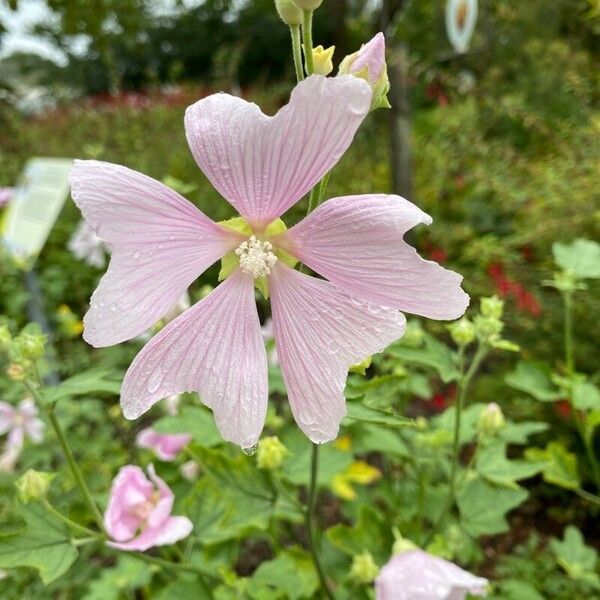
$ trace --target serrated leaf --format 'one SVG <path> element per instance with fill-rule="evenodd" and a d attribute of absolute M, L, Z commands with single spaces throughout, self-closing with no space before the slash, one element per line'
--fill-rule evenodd
<path fill-rule="evenodd" d="M 424 340 L 424 346 L 420 348 L 413 348 L 405 346 L 401 344 L 395 344 L 387 350 L 392 354 L 392 355 L 404 361 L 430 367 L 436 370 L 443 382 L 446 383 L 456 380 L 459 375 L 456 362 L 456 355 L 444 344 L 432 336 L 426 334 Z"/>
<path fill-rule="evenodd" d="M 246 590 L 250 597 L 256 600 L 262 600 L 269 591 L 274 599 L 298 600 L 308 598 L 313 598 L 315 593 L 319 586 L 318 577 L 311 558 L 309 554 L 300 548 L 294 547 L 287 549 L 278 555 L 275 559 L 263 562 L 257 569 L 248 583 Z"/>
<path fill-rule="evenodd" d="M 569 451 L 559 442 L 550 442 L 545 449 L 537 448 L 528 448 L 525 452 L 526 458 L 535 462 L 544 461 L 545 464 L 542 470 L 544 479 L 546 482 L 568 489 L 576 489 L 580 487 L 580 481 L 577 468 L 577 456 Z"/>
<path fill-rule="evenodd" d="M 78 557 L 78 551 L 71 542 L 71 535 L 67 527 L 50 514 L 41 504 L 30 504 L 22 508 L 27 527 L 16 535 L 0 536 L 0 568 L 11 568 L 23 566 L 33 567 L 38 570 L 42 580 L 46 585 L 58 578 L 66 572 Z"/>
<path fill-rule="evenodd" d="M 92 394 L 98 394 L 119 395 L 122 381 L 115 379 L 115 371 L 107 369 L 94 369 L 74 376 L 67 379 L 57 386 L 44 388 L 41 392 L 44 402 L 51 403 L 67 398 Z"/>
<path fill-rule="evenodd" d="M 594 572 L 597 561 L 597 553 L 595 549 L 586 545 L 581 532 L 576 527 L 569 525 L 565 530 L 563 540 L 552 539 L 550 543 L 550 547 L 554 553 L 558 562 L 568 574 L 572 578 L 589 580 L 589 574 L 595 575 L 596 581 L 599 577 Z"/>
<path fill-rule="evenodd" d="M 557 400 L 561 398 L 561 394 L 553 385 L 549 375 L 544 369 L 536 364 L 520 361 L 515 370 L 505 376 L 505 382 L 510 386 L 518 390 L 529 394 L 539 401 L 544 402 L 549 402 Z"/>
<path fill-rule="evenodd" d="M 194 441 L 206 447 L 213 447 L 224 442 L 216 427 L 213 415 L 211 411 L 203 407 L 197 406 L 185 406 L 180 410 L 179 414 L 172 416 L 167 416 L 160 419 L 153 424 L 153 429 L 158 432 L 163 433 L 189 433 Z"/>
<path fill-rule="evenodd" d="M 514 460 L 508 460 L 505 455 L 506 449 L 505 444 L 500 443 L 496 443 L 485 446 L 479 448 L 476 459 L 476 470 L 486 479 L 492 483 L 515 489 L 519 488 L 516 482 L 533 476 L 540 472 L 546 463 L 542 460 L 538 461 Z"/>
<path fill-rule="evenodd" d="M 556 264 L 563 269 L 571 272 L 578 277 L 583 279 L 587 278 L 594 279 L 600 278 L 600 244 L 594 241 L 585 239 L 578 239 L 569 244 L 559 242 L 555 242 L 552 246 L 552 251 Z"/>
<path fill-rule="evenodd" d="M 473 536 L 498 534 L 508 531 L 509 527 L 505 514 L 518 506 L 527 498 L 528 492 L 522 488 L 511 489 L 490 484 L 479 477 L 471 480 L 459 491 L 457 501 L 459 507 L 462 525 L 467 533 Z"/>
<path fill-rule="evenodd" d="M 517 423 L 507 420 L 504 427 L 498 432 L 498 438 L 508 443 L 517 444 L 526 444 L 530 436 L 547 430 L 549 426 L 547 423 L 531 421 L 526 421 Z"/>

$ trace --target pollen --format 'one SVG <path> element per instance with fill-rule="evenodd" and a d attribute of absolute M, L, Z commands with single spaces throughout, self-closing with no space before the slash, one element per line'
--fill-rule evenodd
<path fill-rule="evenodd" d="M 239 264 L 243 272 L 251 275 L 255 278 L 266 276 L 270 274 L 272 268 L 278 260 L 276 255 L 272 252 L 273 248 L 271 242 L 258 240 L 254 235 L 244 242 L 235 250 L 235 254 L 239 257 Z"/>

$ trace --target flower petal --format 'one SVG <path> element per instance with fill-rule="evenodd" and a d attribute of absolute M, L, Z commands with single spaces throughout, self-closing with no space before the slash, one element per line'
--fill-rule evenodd
<path fill-rule="evenodd" d="M 216 224 L 180 195 L 153 179 L 121 166 L 97 161 L 76 161 L 70 175 L 73 199 L 96 234 L 111 246 L 112 256 L 109 268 L 92 297 L 90 309 L 84 319 L 86 341 L 96 347 L 112 345 L 133 338 L 152 325 L 173 307 L 191 283 L 208 267 L 240 243 L 239 235 Z"/>
<path fill-rule="evenodd" d="M 280 262 L 274 268 L 270 277 L 270 285 L 274 335 L 279 360 L 293 414 L 298 425 L 313 442 L 326 442 L 336 437 L 340 422 L 346 411 L 343 392 L 349 367 L 380 351 L 390 343 L 403 335 L 405 327 L 405 318 L 400 312 L 354 299 L 339 290 L 329 282 L 305 275 L 288 267 Z"/>
<path fill-rule="evenodd" d="M 315 271 L 349 294 L 367 301 L 435 319 L 456 319 L 465 312 L 470 297 L 459 287 L 463 277 L 433 262 L 422 259 L 413 248 L 403 240 L 403 234 L 419 223 L 431 224 L 431 218 L 413 204 L 399 196 L 387 195 L 358 195 L 331 199 L 320 206 L 294 227 L 273 239 L 274 243 L 291 253 Z"/>
<path fill-rule="evenodd" d="M 267 407 L 268 389 L 266 353 L 261 337 L 260 324 L 255 304 L 253 279 L 237 270 L 210 294 L 169 324 L 154 337 L 135 358 L 125 377 L 121 394 L 121 404 L 125 418 L 137 418 L 159 400 L 173 394 L 189 391 L 198 391 L 203 402 L 213 410 L 218 428 L 224 438 L 245 448 L 253 446 L 257 441 L 263 426 Z"/>
<path fill-rule="evenodd" d="M 6 433 L 14 427 L 15 408 L 13 406 L 3 401 L 0 401 L 0 436 Z"/>
<path fill-rule="evenodd" d="M 156 528 L 149 527 L 142 531 L 139 536 L 127 542 L 123 543 L 107 542 L 107 546 L 127 551 L 144 551 L 153 547 L 173 544 L 189 535 L 193 528 L 193 524 L 187 517 L 179 516 L 174 516 L 168 518 L 160 527 Z"/>
<path fill-rule="evenodd" d="M 186 133 L 191 150 L 199 166 L 215 187 L 255 229 L 259 230 L 278 217 L 303 196 L 335 165 L 349 146 L 356 131 L 369 110 L 371 99 L 371 90 L 366 82 L 352 76 L 330 78 L 314 75 L 299 83 L 292 92 L 289 104 L 272 117 L 264 115 L 256 104 L 225 94 L 214 94 L 187 108 L 185 119 Z"/>

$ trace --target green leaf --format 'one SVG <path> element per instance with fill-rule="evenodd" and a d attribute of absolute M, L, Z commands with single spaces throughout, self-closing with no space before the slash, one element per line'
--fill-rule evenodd
<path fill-rule="evenodd" d="M 594 432 L 597 427 L 600 426 L 600 410 L 596 410 L 590 412 L 585 415 L 584 422 L 584 431 L 585 437 L 588 443 L 593 439 Z"/>
<path fill-rule="evenodd" d="M 121 554 L 115 567 L 103 569 L 99 578 L 91 582 L 88 592 L 83 596 L 82 600 L 120 600 L 124 592 L 131 591 L 150 583 L 154 572 L 160 569 L 126 555 Z"/>
<path fill-rule="evenodd" d="M 575 276 L 585 279 L 585 278 L 594 279 L 600 278 L 600 246 L 597 242 L 585 239 L 578 239 L 569 244 L 559 242 L 555 242 L 552 246 L 552 250 L 556 264 L 564 270 L 572 272 Z"/>
<path fill-rule="evenodd" d="M 572 402 L 575 408 L 581 410 L 600 410 L 600 391 L 598 387 L 589 382 L 581 381 L 574 384 L 572 392 Z"/>
<path fill-rule="evenodd" d="M 213 415 L 209 409 L 199 406 L 185 406 L 180 410 L 179 415 L 163 417 L 153 424 L 153 429 L 158 432 L 163 433 L 189 433 L 194 441 L 206 447 L 213 447 L 224 442 L 216 427 Z"/>
<path fill-rule="evenodd" d="M 558 562 L 572 579 L 584 579 L 590 582 L 595 578 L 596 582 L 598 581 L 598 575 L 594 573 L 597 561 L 597 553 L 595 549 L 586 545 L 580 530 L 570 524 L 565 530 L 563 540 L 552 539 L 550 543 L 550 547 L 554 553 Z"/>
<path fill-rule="evenodd" d="M 196 581 L 186 581 L 178 580 L 170 583 L 155 595 L 151 596 L 153 600 L 171 600 L 175 599 L 180 600 L 200 600 L 206 597 L 206 590 L 201 584 Z"/>
<path fill-rule="evenodd" d="M 347 402 L 347 411 L 346 420 L 355 421 L 360 421 L 395 428 L 410 426 L 414 426 L 414 420 L 405 417 L 394 415 L 393 413 L 372 408 L 366 406 L 360 402 Z"/>
<path fill-rule="evenodd" d="M 546 431 L 549 426 L 547 423 L 531 421 L 526 421 L 517 423 L 507 420 L 505 426 L 497 433 L 498 437 L 507 443 L 518 444 L 527 444 L 529 436 Z"/>
<path fill-rule="evenodd" d="M 561 398 L 561 394 L 553 385 L 549 375 L 543 368 L 536 364 L 520 361 L 515 370 L 505 376 L 505 382 L 510 386 L 516 389 L 527 393 L 534 397 L 537 401 L 548 402 L 557 400 Z"/>
<path fill-rule="evenodd" d="M 543 596 L 539 594 L 535 588 L 528 583 L 522 581 L 511 579 L 501 581 L 500 586 L 502 594 L 498 598 L 502 600 L 545 600 Z"/>
<path fill-rule="evenodd" d="M 480 478 L 476 478 L 469 481 L 459 492 L 457 500 L 461 517 L 461 523 L 467 533 L 473 536 L 498 534 L 508 531 L 509 527 L 505 517 L 506 513 L 520 505 L 528 497 L 528 492 L 522 488 L 518 487 L 514 489 L 493 485 Z"/>
<path fill-rule="evenodd" d="M 450 350 L 447 346 L 432 336 L 425 334 L 424 345 L 422 348 L 413 348 L 405 346 L 401 344 L 394 344 L 388 351 L 394 356 L 404 361 L 430 367 L 436 370 L 443 382 L 446 383 L 456 380 L 459 374 L 456 363 L 456 354 Z"/>
<path fill-rule="evenodd" d="M 548 444 L 545 449 L 537 448 L 528 448 L 525 452 L 526 458 L 535 462 L 544 461 L 545 464 L 542 470 L 544 479 L 546 482 L 568 489 L 576 489 L 580 487 L 580 481 L 577 466 L 577 456 L 569 451 L 559 442 L 553 441 Z"/>
<path fill-rule="evenodd" d="M 52 403 L 67 398 L 84 395 L 95 394 L 119 395 L 121 387 L 121 380 L 114 379 L 115 373 L 113 370 L 105 369 L 97 369 L 84 372 L 67 379 L 57 386 L 44 388 L 41 393 L 44 400 L 48 403 Z"/>
<path fill-rule="evenodd" d="M 330 542 L 343 552 L 352 557 L 367 550 L 371 553 L 378 564 L 383 565 L 389 557 L 390 551 L 394 540 L 390 525 L 383 513 L 368 505 L 362 505 L 359 511 L 357 522 L 353 525 L 338 524 L 328 529 L 326 535 Z"/>
<path fill-rule="evenodd" d="M 272 560 L 261 563 L 248 583 L 247 592 L 251 598 L 258 600 L 267 597 L 295 600 L 307 598 L 313 598 L 315 593 L 319 586 L 318 577 L 311 558 L 309 554 L 299 547 L 288 548 Z M 269 592 L 273 593 L 272 597 L 264 595 Z"/>
<path fill-rule="evenodd" d="M 540 472 L 546 463 L 542 460 L 538 461 L 516 460 L 508 460 L 505 455 L 506 447 L 504 443 L 496 443 L 485 446 L 479 448 L 476 458 L 476 470 L 486 479 L 492 483 L 515 489 L 519 488 L 516 482 L 533 476 Z"/>
<path fill-rule="evenodd" d="M 23 507 L 23 515 L 27 524 L 24 530 L 15 535 L 0 536 L 0 568 L 10 568 L 25 566 L 36 568 L 39 572 L 43 582 L 47 584 L 55 580 L 66 572 L 78 557 L 78 550 L 71 544 L 71 536 L 68 528 L 55 518 L 40 504 L 31 504 Z"/>

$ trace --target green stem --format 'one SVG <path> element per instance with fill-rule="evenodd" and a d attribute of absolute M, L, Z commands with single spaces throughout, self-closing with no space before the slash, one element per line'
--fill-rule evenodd
<path fill-rule="evenodd" d="M 91 543 L 99 541 L 103 538 L 102 537 L 97 535 L 96 535 L 84 538 L 79 538 L 71 539 L 71 544 L 76 547 L 82 546 Z"/>
<path fill-rule="evenodd" d="M 312 25 L 313 11 L 304 10 L 303 13 L 302 38 L 305 59 L 306 71 L 309 76 L 314 73 L 314 59 L 312 51 L 313 50 Z"/>
<path fill-rule="evenodd" d="M 98 537 L 96 532 L 72 520 L 64 515 L 56 509 L 50 503 L 47 499 L 43 499 L 43 504 L 47 510 L 57 518 L 66 524 L 73 529 L 74 529 L 89 536 L 93 536 Z"/>
<path fill-rule="evenodd" d="M 565 358 L 567 375 L 570 376 L 574 374 L 575 370 L 575 365 L 573 347 L 572 320 L 572 295 L 569 291 L 563 294 L 564 306 L 564 330 L 565 352 Z"/>
<path fill-rule="evenodd" d="M 324 198 L 327 187 L 329 182 L 331 171 L 328 171 L 324 176 L 318 185 L 318 192 L 317 205 L 321 204 Z"/>
<path fill-rule="evenodd" d="M 25 382 L 26 386 L 36 402 L 39 408 L 44 410 L 56 434 L 64 454 L 72 473 L 89 508 L 100 530 L 104 532 L 104 527 L 103 518 L 94 500 L 77 463 L 70 445 L 58 420 L 55 414 L 55 409 L 54 405 L 46 406 L 43 401 L 36 388 L 30 382 Z"/>
<path fill-rule="evenodd" d="M 302 61 L 302 54 L 301 31 L 299 25 L 291 25 L 290 28 L 292 43 L 293 58 L 297 82 L 304 80 L 304 71 Z"/>
<path fill-rule="evenodd" d="M 310 551 L 321 585 L 322 590 L 329 600 L 336 600 L 327 583 L 315 543 L 314 518 L 315 506 L 318 492 L 318 488 L 319 448 L 318 444 L 312 443 L 311 468 L 309 490 L 305 520 L 306 532 Z"/>

